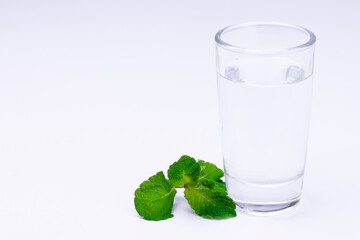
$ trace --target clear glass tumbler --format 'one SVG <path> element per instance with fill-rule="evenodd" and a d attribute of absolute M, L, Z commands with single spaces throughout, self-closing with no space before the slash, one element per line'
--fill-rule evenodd
<path fill-rule="evenodd" d="M 312 32 L 302 27 L 287 24 L 266 22 L 254 22 L 227 27 L 219 31 L 215 36 L 216 44 L 217 79 L 222 138 L 224 168 L 228 193 L 243 211 L 253 214 L 267 214 L 289 209 L 298 203 L 301 195 L 306 155 L 312 91 L 312 83 L 314 46 L 316 38 Z"/>

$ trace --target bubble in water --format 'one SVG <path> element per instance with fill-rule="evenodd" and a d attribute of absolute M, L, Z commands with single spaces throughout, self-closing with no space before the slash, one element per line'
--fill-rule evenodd
<path fill-rule="evenodd" d="M 297 66 L 290 66 L 287 70 L 285 82 L 288 83 L 295 83 L 301 81 L 305 79 L 305 73 L 303 69 Z"/>
<path fill-rule="evenodd" d="M 240 82 L 242 81 L 240 77 L 240 72 L 238 68 L 232 66 L 225 68 L 225 78 L 231 81 L 236 82 Z"/>

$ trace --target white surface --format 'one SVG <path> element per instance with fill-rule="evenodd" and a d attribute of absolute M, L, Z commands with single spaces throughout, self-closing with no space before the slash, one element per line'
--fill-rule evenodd
<path fill-rule="evenodd" d="M 11 1 L 0 1 L 0 239 L 8 240 L 17 239 L 186 239 L 265 239 L 359 239 L 358 218 L 360 213 L 359 174 L 360 95 L 359 66 L 359 14 L 360 6 L 358 1 L 269 1 L 115 1 Z M 316 54 L 314 98 L 309 147 L 302 203 L 295 212 L 275 217 L 252 217 L 239 213 L 236 218 L 217 221 L 200 218 L 193 213 L 179 192 L 175 200 L 174 219 L 158 222 L 149 222 L 138 217 L 133 205 L 133 193 L 140 183 L 159 170 L 164 170 L 184 153 L 222 166 L 217 108 L 214 48 L 214 34 L 221 28 L 231 24 L 254 20 L 278 21 L 302 25 L 312 30 L 318 37 Z"/>

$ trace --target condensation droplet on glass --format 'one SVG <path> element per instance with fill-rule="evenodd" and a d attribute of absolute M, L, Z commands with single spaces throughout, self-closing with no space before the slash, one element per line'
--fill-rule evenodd
<path fill-rule="evenodd" d="M 238 68 L 232 66 L 225 68 L 225 78 L 231 81 L 236 82 L 240 82 L 242 81 L 240 77 L 240 72 Z"/>
<path fill-rule="evenodd" d="M 304 80 L 305 78 L 305 73 L 303 69 L 297 66 L 291 66 L 287 69 L 285 83 L 289 83 L 288 84 L 299 82 Z"/>

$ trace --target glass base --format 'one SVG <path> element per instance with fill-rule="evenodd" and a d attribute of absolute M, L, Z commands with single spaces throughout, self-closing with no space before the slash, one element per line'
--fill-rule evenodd
<path fill-rule="evenodd" d="M 289 212 L 296 208 L 300 202 L 300 198 L 296 198 L 298 199 L 293 199 L 289 201 L 284 202 L 266 203 L 253 203 L 237 201 L 238 200 L 234 199 L 235 203 L 239 206 L 241 211 L 245 213 L 250 215 L 265 216 L 269 216 L 281 214 Z"/>
<path fill-rule="evenodd" d="M 298 204 L 300 200 L 303 181 L 303 174 L 296 175 L 292 178 L 285 179 L 282 181 L 264 181 L 266 180 L 256 182 L 252 181 L 245 181 L 241 179 L 233 177 L 225 171 L 226 183 L 228 194 L 240 208 L 244 212 L 253 215 L 274 215 L 290 211 Z"/>

